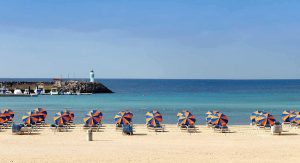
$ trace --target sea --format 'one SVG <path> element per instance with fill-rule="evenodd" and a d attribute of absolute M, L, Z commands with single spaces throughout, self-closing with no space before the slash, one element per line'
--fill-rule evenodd
<path fill-rule="evenodd" d="M 75 123 L 83 123 L 83 118 L 90 109 L 100 109 L 103 113 L 103 123 L 114 123 L 114 117 L 119 111 L 128 110 L 134 113 L 133 123 L 140 124 L 144 124 L 146 112 L 156 108 L 163 116 L 163 123 L 168 124 L 176 124 L 177 120 L 177 112 L 186 109 L 196 116 L 197 120 L 196 124 L 205 124 L 205 113 L 209 110 L 218 110 L 228 116 L 229 120 L 229 125 L 242 125 L 250 123 L 249 117 L 251 113 L 257 110 L 262 110 L 267 111 L 274 115 L 277 121 L 281 121 L 281 115 L 283 111 L 292 109 L 300 111 L 300 80 L 188 80 L 182 79 L 178 80 L 174 79 L 170 80 L 164 79 L 99 79 L 95 80 L 102 83 L 116 93 L 110 94 L 76 95 L 63 95 L 59 96 L 41 95 L 37 97 L 0 97 L 0 108 L 9 108 L 15 110 L 15 116 L 14 121 L 21 124 L 21 117 L 27 112 L 37 107 L 44 107 L 48 112 L 48 116 L 46 122 L 50 124 L 53 123 L 52 117 L 56 112 L 61 111 L 67 107 L 75 113 Z M 50 81 L 51 79 L 3 79 L 1 81 Z M 79 80 L 88 80 L 86 79 L 76 79 Z"/>

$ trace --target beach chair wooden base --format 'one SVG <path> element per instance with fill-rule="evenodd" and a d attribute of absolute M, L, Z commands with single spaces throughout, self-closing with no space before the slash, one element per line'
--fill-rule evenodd
<path fill-rule="evenodd" d="M 148 131 L 161 132 L 165 132 L 165 126 L 163 125 L 159 127 L 155 127 L 147 126 Z"/>
<path fill-rule="evenodd" d="M 53 132 L 68 132 L 68 128 L 67 125 L 51 125 L 50 128 Z"/>
<path fill-rule="evenodd" d="M 123 125 L 116 125 L 116 129 L 115 127 L 116 131 L 122 131 L 123 129 Z"/>
<path fill-rule="evenodd" d="M 84 131 L 85 130 L 89 130 L 89 129 L 93 132 L 100 132 L 101 130 L 101 126 L 100 125 L 98 126 L 83 126 Z"/>
<path fill-rule="evenodd" d="M 228 127 L 226 126 L 214 126 L 211 128 L 215 131 L 213 132 L 225 133 L 229 133 L 230 131 Z"/>
<path fill-rule="evenodd" d="M 181 131 L 185 131 L 189 133 L 196 133 L 197 131 L 197 130 L 196 126 L 192 125 L 183 125 L 179 126 L 179 127 Z"/>

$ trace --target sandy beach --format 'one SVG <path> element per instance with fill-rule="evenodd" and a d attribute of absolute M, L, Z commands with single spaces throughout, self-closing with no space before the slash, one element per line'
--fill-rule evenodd
<path fill-rule="evenodd" d="M 166 125 L 167 132 L 161 133 L 149 132 L 144 125 L 135 125 L 135 135 L 131 136 L 124 136 L 120 132 L 116 131 L 113 125 L 106 125 L 102 132 L 93 133 L 94 141 L 90 142 L 86 141 L 87 133 L 78 125 L 68 132 L 54 132 L 48 128 L 40 129 L 38 132 L 31 135 L 12 135 L 11 130 L 5 130 L 0 133 L 0 138 L 1 146 L 0 150 L 1 156 L 0 162 L 98 162 L 117 162 L 121 161 L 126 162 L 273 162 L 298 161 L 299 157 L 296 151 L 300 150 L 300 130 L 287 127 L 284 128 L 285 132 L 280 136 L 270 134 L 270 131 L 258 130 L 250 126 L 230 126 L 231 133 L 217 133 L 204 126 L 199 126 L 199 133 L 189 133 L 180 131 L 175 125 Z"/>

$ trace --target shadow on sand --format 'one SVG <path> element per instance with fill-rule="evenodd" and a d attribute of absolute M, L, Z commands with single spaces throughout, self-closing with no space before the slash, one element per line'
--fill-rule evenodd
<path fill-rule="evenodd" d="M 12 135 L 25 136 L 30 136 L 41 135 L 41 133 L 31 133 L 29 134 L 25 133 L 23 134 L 12 134 Z"/>
<path fill-rule="evenodd" d="M 134 133 L 133 136 L 147 136 L 147 134 L 145 133 Z"/>
<path fill-rule="evenodd" d="M 295 136 L 299 134 L 296 133 L 283 133 L 280 135 L 276 134 L 279 136 Z"/>

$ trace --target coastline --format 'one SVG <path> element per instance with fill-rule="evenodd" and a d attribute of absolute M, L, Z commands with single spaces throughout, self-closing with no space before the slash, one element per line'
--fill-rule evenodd
<path fill-rule="evenodd" d="M 285 160 L 294 161 L 298 161 L 298 154 L 290 151 L 300 151 L 300 130 L 294 128 L 284 127 L 283 135 L 271 135 L 270 131 L 261 129 L 259 130 L 252 126 L 246 125 L 229 125 L 231 133 L 218 133 L 206 127 L 201 125 L 197 133 L 188 133 L 179 130 L 176 125 L 166 124 L 166 132 L 160 133 L 151 132 L 146 129 L 145 125 L 141 124 L 135 125 L 135 135 L 131 136 L 125 136 L 120 132 L 115 130 L 114 125 L 105 123 L 103 131 L 93 133 L 94 141 L 90 142 L 86 140 L 87 133 L 79 124 L 68 132 L 53 132 L 47 127 L 39 130 L 39 132 L 31 135 L 12 135 L 10 129 L 0 132 L 0 139 L 1 145 L 0 152 L 2 157 L 0 162 L 23 162 L 27 163 L 38 162 L 121 162 L 160 162 L 258 162 L 284 162 Z"/>

